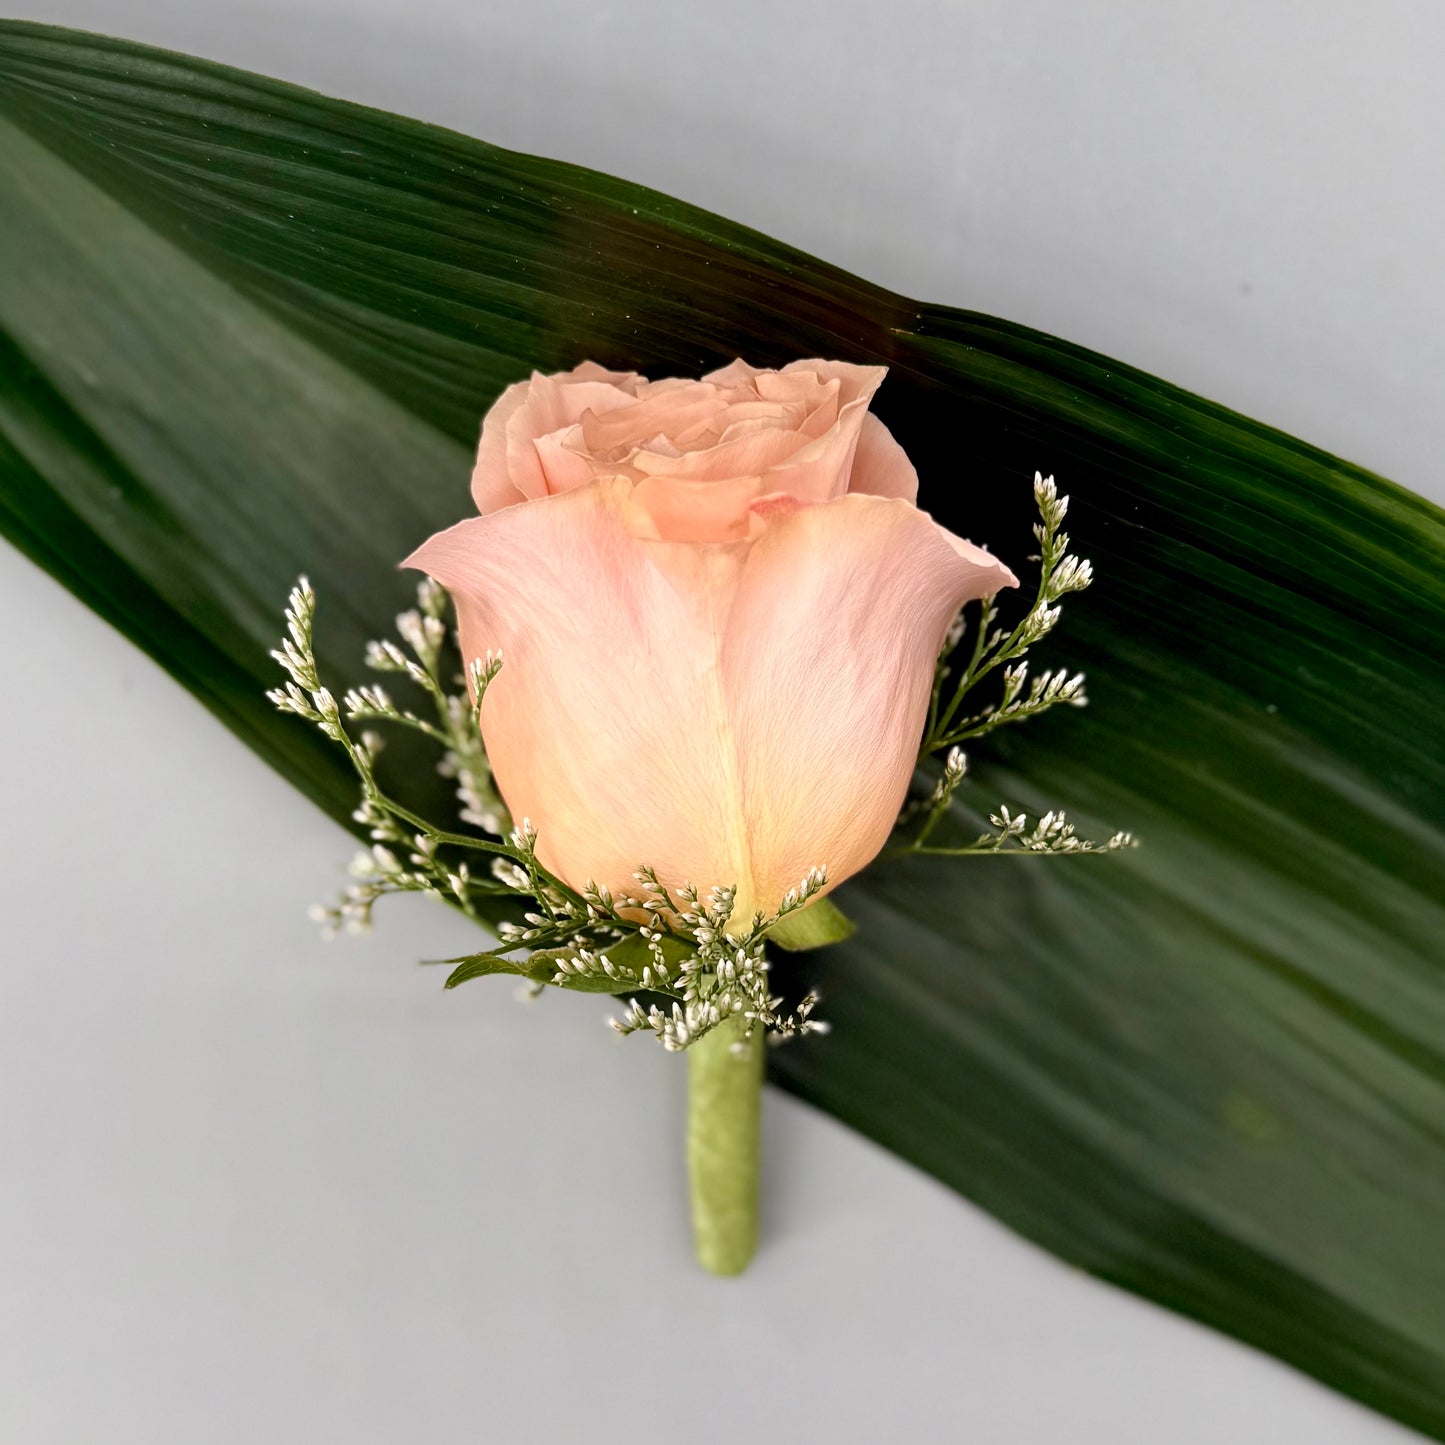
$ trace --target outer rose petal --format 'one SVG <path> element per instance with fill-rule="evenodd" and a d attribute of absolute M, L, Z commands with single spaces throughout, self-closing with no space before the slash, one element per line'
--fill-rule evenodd
<path fill-rule="evenodd" d="M 718 638 L 747 554 L 747 545 L 697 547 L 645 542 L 630 534 L 623 519 L 631 484 L 613 479 L 463 522 L 429 539 L 404 565 L 423 568 L 450 589 L 457 603 L 463 653 L 470 658 L 501 647 L 505 663 L 486 693 L 481 723 L 494 774 L 512 813 L 535 823 L 541 860 L 574 886 L 590 880 L 626 891 L 639 864 L 654 863 L 666 881 L 748 885 L 745 828 L 717 666 Z M 682 572 L 668 575 L 652 563 L 651 547 L 664 547 Z"/>
<path fill-rule="evenodd" d="M 478 450 L 471 481 L 471 491 L 479 512 L 483 514 L 526 500 L 524 493 L 513 483 L 508 470 L 506 455 L 506 428 L 511 417 L 526 403 L 531 383 L 526 381 L 509 385 L 484 416 Z"/>
<path fill-rule="evenodd" d="M 860 493 L 900 498 L 912 504 L 916 501 L 918 489 L 918 474 L 907 455 L 888 429 L 877 417 L 870 413 L 863 418 L 848 489 L 852 493 Z"/>
<path fill-rule="evenodd" d="M 1010 570 L 979 548 L 963 556 L 928 515 L 901 500 L 855 495 L 808 507 L 765 499 L 757 508 L 768 524 L 754 545 L 728 623 L 720 661 L 742 788 L 754 882 L 762 906 L 770 907 L 814 865 L 827 865 L 830 887 L 864 867 L 883 846 L 896 820 L 914 770 L 938 654 L 949 624 L 962 603 L 1017 584 Z"/>
<path fill-rule="evenodd" d="M 1013 581 L 1000 563 L 961 556 L 931 520 L 903 502 L 859 496 L 810 507 L 770 499 L 760 507 L 758 541 L 705 545 L 649 540 L 629 532 L 627 518 L 639 508 L 626 481 L 613 479 L 460 524 L 430 540 L 408 561 L 449 586 L 457 600 L 464 653 L 470 657 L 501 646 L 506 663 L 487 693 L 481 722 L 499 786 L 511 810 L 537 825 L 541 860 L 572 884 L 595 881 L 625 890 L 638 864 L 653 863 L 667 882 L 737 883 L 739 917 L 774 907 L 809 868 L 823 863 L 833 885 L 863 866 L 883 844 L 905 793 L 926 711 L 935 654 L 957 605 Z"/>

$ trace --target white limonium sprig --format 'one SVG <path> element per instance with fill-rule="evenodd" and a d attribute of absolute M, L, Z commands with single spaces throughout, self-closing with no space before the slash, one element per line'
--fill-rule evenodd
<path fill-rule="evenodd" d="M 1062 810 L 1050 810 L 1031 824 L 1027 815 L 1002 806 L 988 817 L 993 830 L 960 847 L 935 847 L 929 843 L 936 826 L 948 815 L 967 772 L 967 759 L 959 745 L 1008 724 L 1026 721 L 1062 704 L 1079 708 L 1087 704 L 1084 674 L 1061 669 L 1030 676 L 1025 654 L 1055 629 L 1062 613 L 1061 598 L 1090 586 L 1094 575 L 1089 561 L 1069 553 L 1070 537 L 1062 528 L 1070 500 L 1059 494 L 1054 478 L 1035 473 L 1034 496 L 1040 519 L 1032 528 L 1039 547 L 1040 574 L 1034 600 L 1024 618 L 1010 631 L 996 625 L 999 611 L 992 596 L 982 599 L 973 627 L 973 645 L 960 672 L 950 660 L 969 631 L 968 607 L 962 608 L 949 629 L 938 662 L 924 737 L 920 746 L 920 764 L 939 752 L 946 753 L 942 774 L 927 797 L 906 806 L 899 820 L 900 829 L 910 828 L 921 813 L 923 820 L 914 835 L 892 851 L 952 856 L 1025 853 L 1038 855 L 1111 852 L 1136 845 L 1132 835 L 1120 831 L 1101 843 L 1080 839 Z M 969 694 L 999 668 L 1002 691 L 998 699 L 971 713 L 965 705 Z"/>
<path fill-rule="evenodd" d="M 450 598 L 444 588 L 429 577 L 418 586 L 418 606 L 396 617 L 397 632 L 412 650 L 412 657 L 392 639 L 368 642 L 365 661 L 373 671 L 403 674 L 427 694 L 437 718 L 433 723 L 395 705 L 384 688 L 376 685 L 350 690 L 343 700 L 349 718 L 383 720 L 411 727 L 443 746 L 440 774 L 455 781 L 461 820 L 499 837 L 510 827 L 505 809 L 493 785 L 476 718 L 485 689 L 503 662 L 499 652 L 472 661 L 467 670 L 469 686 L 450 693 L 441 682 L 441 661 L 449 630 L 445 620 Z"/>
<path fill-rule="evenodd" d="M 652 866 L 638 867 L 634 890 L 617 894 L 591 883 L 576 891 L 540 864 L 536 831 L 528 818 L 511 827 L 492 785 L 480 731 L 481 702 L 504 662 L 499 652 L 470 661 L 463 691 L 449 693 L 439 680 L 449 632 L 446 621 L 447 593 L 429 577 L 418 588 L 418 607 L 397 617 L 400 641 L 369 642 L 365 657 L 372 670 L 403 676 L 431 699 L 435 721 L 397 704 L 386 689 L 375 683 L 346 691 L 340 703 L 320 679 L 313 643 L 315 595 L 304 577 L 291 592 L 286 613 L 288 635 L 272 655 L 288 673 L 288 682 L 266 695 L 277 708 L 307 720 L 344 749 L 359 778 L 362 797 L 352 818 L 366 829 L 372 844 L 355 855 L 349 868 L 352 881 L 337 902 L 310 910 L 326 936 L 367 931 L 376 901 L 389 894 L 415 892 L 438 896 L 482 922 L 481 899 L 518 899 L 521 920 L 497 923 L 498 948 L 451 960 L 447 988 L 489 974 L 520 974 L 536 991 L 550 987 L 633 996 L 612 1025 L 619 1033 L 650 1032 L 670 1051 L 683 1050 L 729 1019 L 744 1021 L 740 1049 L 759 1031 L 775 1042 L 827 1029 L 811 1016 L 818 999 L 810 994 L 791 1010 L 770 990 L 765 945 L 768 930 L 812 901 L 826 887 L 826 870 L 816 867 L 769 913 L 734 919 L 734 887 L 714 887 L 703 897 L 690 882 L 670 891 Z M 438 828 L 385 794 L 374 768 L 384 740 L 370 728 L 353 736 L 347 725 L 364 722 L 397 724 L 427 736 L 443 750 L 442 773 L 457 780 L 461 821 L 494 835 L 489 838 Z"/>
<path fill-rule="evenodd" d="M 1049 811 L 1039 817 L 1031 829 L 1026 813 L 1012 813 L 1007 806 L 1001 806 L 998 812 L 989 816 L 994 832 L 984 835 L 968 852 L 983 853 L 1010 851 L 1010 845 L 1024 852 L 1059 854 L 1110 852 L 1135 845 L 1132 835 L 1126 832 L 1118 832 L 1102 843 L 1079 839 L 1062 810 Z"/>
<path fill-rule="evenodd" d="M 288 636 L 272 655 L 290 675 L 287 684 L 266 694 L 275 707 L 312 723 L 346 752 L 360 779 L 362 797 L 352 819 L 367 829 L 372 847 L 357 854 L 348 870 L 354 880 L 335 905 L 318 905 L 311 913 L 328 934 L 364 932 L 370 926 L 372 906 L 386 893 L 435 891 L 456 902 L 471 916 L 480 918 L 475 904 L 482 895 L 514 892 L 489 874 L 476 877 L 464 854 L 469 851 L 503 855 L 511 850 L 491 841 L 439 829 L 387 797 L 376 782 L 375 767 L 384 739 L 370 728 L 353 737 L 346 727 L 348 721 L 381 720 L 417 729 L 445 746 L 454 742 L 451 732 L 396 706 L 383 688 L 372 686 L 348 691 L 340 704 L 320 681 L 313 643 L 315 595 L 304 576 L 291 592 L 286 613 Z M 450 711 L 452 702 L 437 680 L 437 661 L 446 626 L 431 611 L 425 616 L 437 625 L 427 628 L 417 614 L 403 614 L 403 630 L 421 642 L 417 658 L 408 657 L 395 643 L 371 643 L 367 659 L 384 670 L 403 673 L 434 698 L 441 716 Z M 419 594 L 423 607 L 437 608 L 435 584 L 424 584 Z"/>
<path fill-rule="evenodd" d="M 746 1047 L 745 1038 L 759 1028 L 775 1043 L 812 1032 L 826 1032 L 827 1025 L 810 1017 L 818 996 L 809 993 L 792 1012 L 781 1012 L 783 1000 L 773 995 L 768 983 L 769 965 L 764 948 L 767 931 L 779 920 L 805 906 L 826 884 L 826 872 L 818 867 L 788 893 L 772 918 L 758 914 L 741 931 L 731 929 L 735 888 L 714 888 L 703 902 L 691 884 L 684 884 L 674 900 L 649 868 L 635 874 L 651 906 L 674 915 L 695 950 L 672 963 L 658 929 L 640 930 L 648 949 L 647 961 L 630 971 L 630 985 L 672 999 L 666 1008 L 654 1002 L 647 1008 L 634 996 L 622 1016 L 610 1022 L 623 1035 L 650 1029 L 668 1051 L 679 1051 L 732 1015 L 747 1019 L 748 1029 L 736 1048 Z M 595 975 L 598 969 L 618 980 L 623 975 L 605 958 L 562 960 L 576 978 L 578 969 Z"/>

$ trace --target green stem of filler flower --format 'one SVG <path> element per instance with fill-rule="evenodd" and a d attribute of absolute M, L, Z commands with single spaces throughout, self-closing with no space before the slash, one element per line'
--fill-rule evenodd
<path fill-rule="evenodd" d="M 727 1276 L 740 1274 L 752 1258 L 757 1240 L 760 1122 L 765 1046 L 760 1029 L 744 1044 L 745 1019 L 729 1018 L 686 1049 L 689 1097 L 687 1133 L 687 1152 L 695 1249 L 698 1260 L 711 1273 Z"/>

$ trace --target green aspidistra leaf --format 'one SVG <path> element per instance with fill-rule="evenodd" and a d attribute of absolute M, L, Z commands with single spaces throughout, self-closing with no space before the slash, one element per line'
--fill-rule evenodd
<path fill-rule="evenodd" d="M 507 382 L 585 358 L 658 376 L 695 374 L 740 354 L 758 365 L 817 355 L 890 365 L 876 408 L 920 467 L 922 506 L 1020 568 L 1028 551 L 1033 471 L 1053 472 L 1073 499 L 1069 528 L 1101 580 L 1074 600 L 1043 662 L 1086 670 L 1092 706 L 996 733 L 972 755 L 966 808 L 1065 806 L 1094 837 L 1127 827 L 1145 839 L 1137 853 L 1098 859 L 899 860 L 880 865 L 838 895 L 856 935 L 796 961 L 790 984 L 820 986 L 832 1034 L 775 1051 L 773 1078 L 868 1133 L 1075 1264 L 1246 1339 L 1429 1433 L 1445 1439 L 1445 668 L 1445 522 L 1437 509 L 1374 476 L 1105 358 L 1002 320 L 909 302 L 730 223 L 641 188 L 233 71 L 118 41 L 12 22 L 0 26 L 0 529 L 166 666 L 257 750 L 339 819 L 353 807 L 352 779 L 320 739 L 264 702 L 282 601 L 298 572 L 309 572 L 321 600 L 317 650 L 333 676 L 356 677 L 363 639 L 381 632 L 410 589 L 395 561 L 468 511 L 467 469 L 480 415 Z M 445 787 L 399 742 L 385 754 L 388 786 L 426 812 Z"/>

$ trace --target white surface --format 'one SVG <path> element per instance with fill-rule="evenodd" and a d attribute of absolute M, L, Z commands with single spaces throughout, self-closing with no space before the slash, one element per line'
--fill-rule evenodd
<path fill-rule="evenodd" d="M 500 984 L 447 994 L 411 960 L 465 948 L 472 934 L 439 907 L 394 905 L 371 941 L 321 946 L 302 908 L 331 887 L 349 843 L 143 658 L 12 552 L 0 552 L 0 656 L 5 681 L 0 1010 L 0 1440 L 29 1442 L 622 1441 L 801 1440 L 1362 1445 L 1412 1437 L 1267 1359 L 1057 1265 L 939 1187 L 802 1105 L 769 1096 L 767 1238 L 754 1273 L 732 1284 L 700 1278 L 689 1263 L 680 1175 L 680 1073 L 655 1047 L 610 1038 L 594 1001 L 553 998 L 522 1012 Z M 55 0 L 30 14 L 192 50 L 636 178 L 719 209 L 906 291 L 1013 316 L 1121 355 L 1437 494 L 1444 293 L 1437 260 L 1445 191 L 1434 168 L 1445 103 L 1431 81 L 1445 16 L 1435 5 L 1014 3 L 890 6 L 677 6 L 307 0 L 301 6 Z"/>

